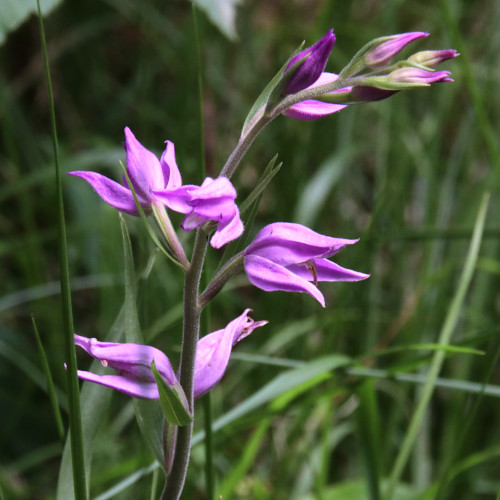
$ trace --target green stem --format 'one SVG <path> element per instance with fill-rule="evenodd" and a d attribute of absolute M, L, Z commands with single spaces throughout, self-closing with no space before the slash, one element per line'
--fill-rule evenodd
<path fill-rule="evenodd" d="M 60 170 L 55 109 L 45 35 L 39 0 L 37 0 L 38 15 L 40 27 L 42 48 L 50 107 L 51 127 L 53 145 L 58 209 L 60 277 L 64 336 L 65 340 L 65 355 L 68 368 L 67 372 L 69 419 L 74 492 L 76 500 L 82 500 L 87 499 L 87 489 L 86 485 L 83 440 L 81 417 L 79 384 L 77 374 L 77 365 L 75 347 L 68 259 L 67 254 L 67 243 L 61 174 Z"/>
<path fill-rule="evenodd" d="M 274 118 L 274 116 L 266 115 L 262 115 L 255 123 L 241 138 L 235 149 L 232 152 L 222 170 L 219 176 L 224 176 L 230 179 L 241 161 L 241 160 L 250 147 L 257 136 Z"/>
<path fill-rule="evenodd" d="M 220 291 L 228 280 L 236 273 L 242 270 L 243 266 L 243 260 L 244 254 L 241 252 L 237 254 L 222 267 L 217 273 L 200 296 L 199 303 L 200 308 L 203 309 Z"/>
<path fill-rule="evenodd" d="M 196 234 L 190 269 L 186 271 L 184 291 L 184 323 L 180 367 L 180 383 L 186 395 L 190 412 L 194 415 L 194 370 L 196 351 L 199 335 L 201 310 L 198 305 L 198 298 L 201 274 L 208 244 L 208 239 L 205 233 L 199 229 Z M 179 427 L 172 469 L 162 496 L 162 500 L 177 500 L 181 495 L 185 480 L 189 459 L 193 426 L 192 422 L 187 425 Z"/>

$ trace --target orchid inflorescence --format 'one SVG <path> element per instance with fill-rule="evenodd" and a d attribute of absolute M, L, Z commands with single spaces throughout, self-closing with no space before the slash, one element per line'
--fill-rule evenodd
<path fill-rule="evenodd" d="M 261 290 L 308 293 L 325 308 L 325 299 L 317 285 L 324 281 L 356 281 L 368 278 L 368 274 L 344 268 L 329 259 L 342 249 L 359 241 L 322 235 L 300 224 L 276 222 L 263 227 L 246 248 L 229 259 L 201 294 L 199 284 L 208 242 L 206 236 L 211 233 L 210 244 L 216 250 L 241 237 L 245 230 L 236 201 L 237 192 L 230 179 L 253 141 L 268 123 L 281 114 L 299 120 L 314 120 L 339 111 L 353 104 L 384 99 L 404 90 L 452 80 L 448 71 L 434 71 L 439 64 L 458 55 L 453 49 L 417 52 L 406 59 L 393 63 L 394 58 L 410 43 L 428 36 L 426 32 L 412 32 L 378 38 L 366 44 L 338 74 L 324 71 L 336 40 L 333 30 L 329 30 L 317 43 L 292 55 L 253 106 L 246 121 L 239 141 L 217 179 L 208 177 L 199 185 L 184 185 L 176 162 L 174 144 L 168 140 L 160 159 L 140 143 L 129 128 L 125 128 L 126 165 L 122 184 L 95 172 L 76 171 L 69 174 L 86 180 L 104 201 L 121 212 L 135 216 L 154 216 L 171 256 L 183 269 L 186 275 L 183 341 L 180 370 L 176 372 L 165 354 L 154 347 L 131 343 L 110 343 L 75 335 L 75 344 L 119 374 L 98 375 L 85 371 L 77 371 L 81 379 L 110 387 L 136 398 L 161 399 L 157 375 L 173 390 L 166 397 L 176 398 L 192 418 L 194 400 L 211 390 L 223 378 L 233 346 L 268 321 L 252 321 L 248 308 L 224 328 L 199 338 L 201 311 L 217 294 L 234 274 L 244 271 L 250 283 Z M 190 261 L 170 220 L 169 210 L 186 215 L 180 226 L 185 231 L 198 230 Z M 177 451 L 173 450 L 174 472 L 181 479 L 172 480 L 171 498 L 177 498 L 182 489 L 187 461 L 179 456 L 179 472 L 175 472 Z M 191 431 L 181 434 L 180 427 L 177 448 L 189 447 Z M 181 426 L 178 421 L 168 423 Z"/>

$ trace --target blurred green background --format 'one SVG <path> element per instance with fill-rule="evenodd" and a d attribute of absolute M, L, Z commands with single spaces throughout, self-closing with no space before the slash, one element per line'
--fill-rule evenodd
<path fill-rule="evenodd" d="M 243 121 L 255 98 L 302 40 L 309 46 L 333 26 L 337 39 L 327 70 L 338 72 L 362 45 L 375 37 L 407 31 L 429 31 L 431 36 L 404 51 L 455 48 L 463 55 L 442 67 L 452 71 L 455 82 L 401 93 L 385 101 L 354 106 L 316 122 L 297 122 L 283 116 L 273 122 L 251 148 L 234 179 L 242 202 L 274 154 L 284 165 L 263 196 L 251 233 L 273 221 L 299 221 L 324 234 L 361 240 L 335 259 L 344 266 L 373 274 L 367 282 L 322 284 L 327 303 L 325 311 L 308 295 L 263 292 L 250 287 L 243 276 L 233 282 L 217 297 L 212 308 L 213 329 L 219 328 L 251 306 L 255 320 L 266 319 L 271 323 L 238 346 L 222 383 L 213 391 L 214 417 L 222 416 L 284 370 L 271 360 L 309 361 L 330 353 L 342 353 L 360 361 L 360 367 L 382 370 L 373 381 L 373 409 L 363 411 L 364 377 L 343 371 L 288 401 L 265 406 L 230 424 L 215 436 L 215 464 L 224 499 L 366 498 L 367 456 L 381 479 L 388 476 L 420 394 L 420 385 L 391 379 L 393 371 L 425 374 L 432 351 L 404 349 L 381 355 L 389 347 L 436 343 L 464 262 L 480 200 L 485 190 L 492 194 L 480 258 L 451 343 L 484 351 L 483 355 L 454 353 L 447 358 L 441 377 L 479 384 L 499 385 L 499 255 L 500 107 L 500 2 L 456 0 L 312 0 L 244 1 L 236 12 L 237 41 L 229 41 L 201 13 L 197 15 L 201 39 L 206 164 L 208 175 L 216 176 L 238 139 Z M 6 499 L 54 499 L 61 451 L 30 320 L 35 317 L 65 409 L 64 355 L 58 288 L 57 220 L 49 109 L 37 19 L 33 15 L 0 46 L 0 257 L 0 484 Z M 45 21 L 56 106 L 62 170 L 89 169 L 119 179 L 124 126 L 129 126 L 145 146 L 160 154 L 165 139 L 175 142 L 177 161 L 185 183 L 200 183 L 197 71 L 191 7 L 187 1 L 65 0 Z M 475 394 L 463 382 L 454 389 L 436 389 L 410 461 L 403 474 L 406 489 L 398 498 L 496 499 L 500 483 L 499 396 Z M 76 332 L 105 341 L 123 302 L 123 253 L 117 212 L 102 202 L 84 181 L 63 177 Z M 140 221 L 126 217 L 133 240 L 137 272 L 143 274 L 138 302 L 142 327 L 148 339 L 176 360 L 180 348 L 182 275 L 156 253 Z M 141 438 L 128 397 L 115 393 L 95 441 L 90 491 L 93 498 L 153 460 Z M 204 498 L 203 447 L 194 449 L 184 498 Z M 150 474 L 113 498 L 149 498 Z M 221 255 L 212 250 L 209 260 L 214 270 Z M 264 360 L 239 359 L 244 353 L 268 357 Z M 365 443 L 367 426 L 376 451 Z M 79 355 L 79 366 L 88 367 L 88 358 Z M 188 249 L 193 235 L 185 234 Z"/>

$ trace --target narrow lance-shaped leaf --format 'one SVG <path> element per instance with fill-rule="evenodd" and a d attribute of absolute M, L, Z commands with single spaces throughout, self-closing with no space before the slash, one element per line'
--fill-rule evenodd
<path fill-rule="evenodd" d="M 191 422 L 193 418 L 188 409 L 188 405 L 186 397 L 179 383 L 172 387 L 166 383 L 158 371 L 153 360 L 151 365 L 151 369 L 157 383 L 161 406 L 164 415 L 168 423 L 181 426 L 186 425 Z"/>

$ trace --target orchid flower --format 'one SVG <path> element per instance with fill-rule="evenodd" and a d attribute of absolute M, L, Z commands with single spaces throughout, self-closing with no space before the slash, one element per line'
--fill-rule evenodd
<path fill-rule="evenodd" d="M 103 366 L 116 370 L 119 374 L 111 374 L 99 375 L 86 371 L 77 370 L 78 378 L 115 389 L 133 397 L 145 399 L 159 399 L 159 391 L 151 367 L 153 360 L 159 373 L 170 387 L 180 387 L 178 379 L 167 356 L 161 351 L 151 346 L 132 343 L 119 343 L 101 342 L 94 338 L 87 338 L 75 334 L 74 339 L 77 346 L 81 347 L 90 355 L 101 362 Z M 227 367 L 232 348 L 236 343 L 252 333 L 254 329 L 266 325 L 267 321 L 254 322 L 248 315 L 251 309 L 246 309 L 239 317 L 229 323 L 225 328 L 209 334 L 198 341 L 196 354 L 194 380 L 194 398 L 199 397 L 212 389 L 221 379 Z"/>
<path fill-rule="evenodd" d="M 237 195 L 236 191 L 231 182 L 225 176 L 214 179 L 207 177 L 201 186 L 187 185 L 173 191 L 165 190 L 153 191 L 154 196 L 174 211 L 187 214 L 181 225 L 186 232 L 197 228 L 209 221 L 217 222 L 217 229 L 211 240 L 212 247 L 219 248 L 243 234 L 244 227 L 239 215 L 239 211 L 234 201 Z"/>
<path fill-rule="evenodd" d="M 344 268 L 327 259 L 347 245 L 356 243 L 358 239 L 346 239 L 334 238 L 322 235 L 302 225 L 293 223 L 273 223 L 263 228 L 244 252 L 244 266 L 249 282 L 265 291 L 282 291 L 308 293 L 325 307 L 324 297 L 317 287 L 319 281 L 356 281 L 366 279 L 370 275 Z"/>
<path fill-rule="evenodd" d="M 167 189 L 172 190 L 181 186 L 182 182 L 180 173 L 176 163 L 174 143 L 166 140 L 166 147 L 160 160 L 137 140 L 130 129 L 125 127 L 126 171 L 133 187 L 139 203 L 146 214 L 151 213 L 152 206 L 155 202 L 154 189 Z M 135 216 L 139 215 L 133 194 L 124 178 L 123 185 L 98 173 L 89 171 L 74 171 L 67 174 L 85 179 L 104 201 L 118 210 Z"/>

